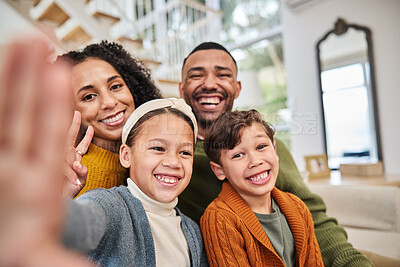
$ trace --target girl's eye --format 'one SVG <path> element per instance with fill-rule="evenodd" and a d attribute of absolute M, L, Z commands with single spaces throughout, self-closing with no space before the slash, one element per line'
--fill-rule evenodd
<path fill-rule="evenodd" d="M 180 154 L 183 155 L 188 156 L 192 156 L 192 152 L 188 151 L 181 151 Z"/>
<path fill-rule="evenodd" d="M 163 152 L 166 150 L 162 147 L 156 146 L 157 147 L 153 147 L 150 149 L 157 151 Z"/>
<path fill-rule="evenodd" d="M 243 156 L 243 154 L 241 153 L 237 153 L 235 154 L 234 154 L 232 158 L 234 159 L 235 158 L 239 158 Z"/>
<path fill-rule="evenodd" d="M 257 146 L 257 148 L 255 149 L 260 150 L 264 148 L 268 146 L 264 144 L 262 145 Z"/>
<path fill-rule="evenodd" d="M 84 95 L 82 98 L 82 101 L 88 101 L 94 98 L 95 96 L 95 94 L 86 94 L 88 95 Z"/>
<path fill-rule="evenodd" d="M 111 90 L 116 90 L 124 85 L 121 84 L 115 84 L 111 86 L 110 89 Z"/>

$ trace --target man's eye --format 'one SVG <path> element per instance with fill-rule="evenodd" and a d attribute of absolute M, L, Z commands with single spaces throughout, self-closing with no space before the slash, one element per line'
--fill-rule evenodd
<path fill-rule="evenodd" d="M 151 147 L 152 150 L 158 151 L 162 152 L 166 150 L 162 147 L 155 146 L 157 147 Z"/>
<path fill-rule="evenodd" d="M 257 146 L 257 148 L 255 149 L 260 150 L 264 148 L 268 146 L 264 144 L 262 145 Z"/>
<path fill-rule="evenodd" d="M 188 77 L 192 79 L 200 78 L 203 76 L 200 74 L 193 74 Z"/>
<path fill-rule="evenodd" d="M 243 154 L 241 153 L 237 153 L 235 154 L 234 154 L 232 158 L 235 159 L 233 158 L 238 158 L 243 156 Z"/>
<path fill-rule="evenodd" d="M 82 101 L 88 101 L 94 98 L 95 96 L 95 94 L 86 94 L 88 95 L 84 95 L 82 98 Z"/>
<path fill-rule="evenodd" d="M 218 77 L 230 77 L 230 74 L 219 74 Z"/>

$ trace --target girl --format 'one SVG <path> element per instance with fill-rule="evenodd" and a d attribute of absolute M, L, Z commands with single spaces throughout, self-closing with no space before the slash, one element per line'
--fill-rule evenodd
<path fill-rule="evenodd" d="M 143 104 L 131 114 L 122 131 L 122 144 L 120 150 L 120 162 L 125 168 L 129 168 L 130 178 L 126 179 L 128 185 L 106 189 L 91 190 L 70 203 L 64 235 L 65 244 L 69 247 L 88 253 L 90 258 L 103 266 L 172 266 L 208 266 L 203 247 L 202 237 L 198 225 L 179 211 L 176 207 L 177 197 L 188 185 L 192 173 L 193 151 L 197 133 L 197 123 L 190 107 L 181 99 L 156 99 Z"/>
<path fill-rule="evenodd" d="M 160 93 L 151 80 L 149 71 L 118 44 L 105 41 L 98 44 L 91 44 L 81 51 L 72 51 L 58 58 L 73 64 L 72 75 L 73 97 L 76 111 L 68 140 L 68 147 L 74 147 L 80 127 L 80 140 L 86 128 L 88 130 L 87 135 L 75 149 L 70 150 L 67 158 L 70 168 L 66 169 L 65 173 L 69 180 L 65 186 L 64 193 L 72 197 L 91 189 L 100 188 L 109 188 L 123 184 L 127 176 L 126 171 L 120 164 L 118 153 L 121 142 L 122 127 L 133 110 L 144 102 L 161 97 Z M 88 167 L 88 174 L 85 187 L 81 189 L 80 184 L 85 182 L 86 172 Z"/>

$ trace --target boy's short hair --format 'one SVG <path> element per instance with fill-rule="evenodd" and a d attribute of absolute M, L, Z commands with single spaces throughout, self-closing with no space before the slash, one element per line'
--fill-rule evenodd
<path fill-rule="evenodd" d="M 225 149 L 230 150 L 240 143 L 241 136 L 244 128 L 251 127 L 255 123 L 259 123 L 264 128 L 267 135 L 273 143 L 274 141 L 273 137 L 275 133 L 274 127 L 262 119 L 261 113 L 253 109 L 248 111 L 232 111 L 223 113 L 211 126 L 207 131 L 204 143 L 204 148 L 206 153 L 211 160 L 216 163 L 221 164 L 220 162 L 221 150 Z"/>

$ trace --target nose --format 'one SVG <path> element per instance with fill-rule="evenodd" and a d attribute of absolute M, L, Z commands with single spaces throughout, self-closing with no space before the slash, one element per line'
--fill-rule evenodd
<path fill-rule="evenodd" d="M 208 90 L 212 90 L 217 88 L 217 85 L 216 78 L 215 74 L 211 73 L 205 77 L 203 84 L 203 88 Z"/>
<path fill-rule="evenodd" d="M 117 104 L 118 101 L 117 100 L 112 94 L 111 92 L 106 92 L 108 93 L 103 94 L 101 101 L 102 109 L 110 109 L 114 108 Z"/>
<path fill-rule="evenodd" d="M 181 163 L 178 157 L 179 156 L 174 153 L 168 153 L 162 162 L 162 165 L 165 167 L 174 168 L 172 169 L 177 169 L 181 167 Z"/>
<path fill-rule="evenodd" d="M 263 162 L 261 158 L 254 154 L 250 154 L 252 155 L 249 155 L 249 163 L 248 167 L 251 168 L 257 167 L 263 164 Z"/>

